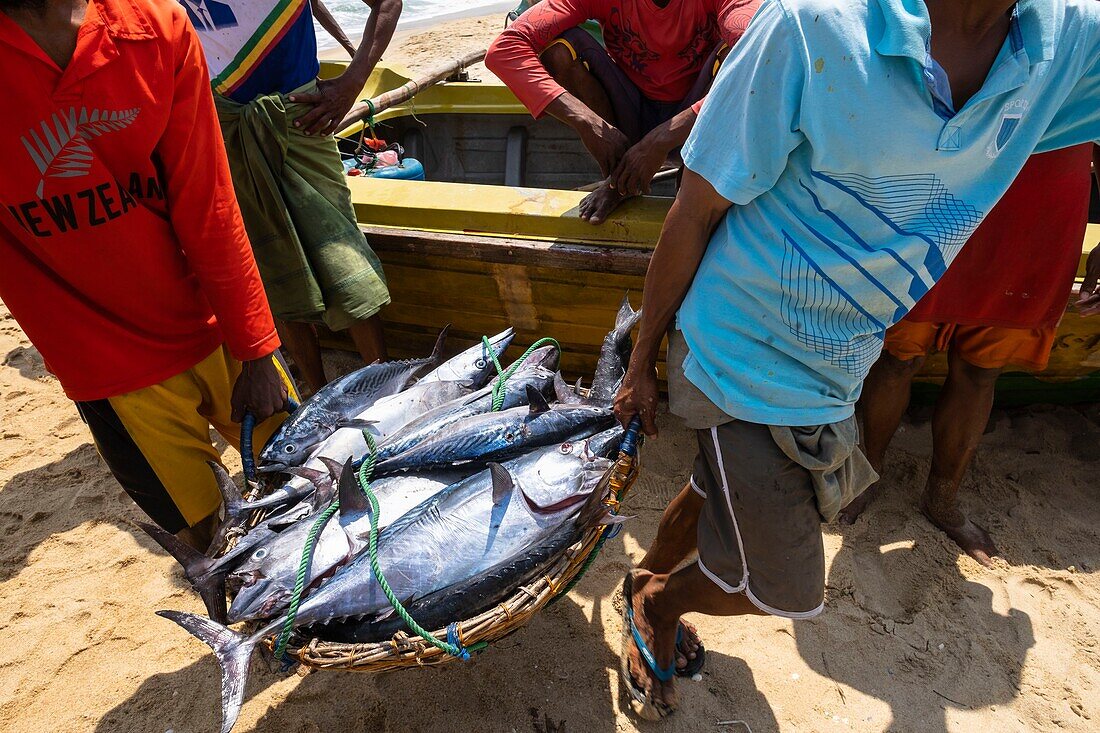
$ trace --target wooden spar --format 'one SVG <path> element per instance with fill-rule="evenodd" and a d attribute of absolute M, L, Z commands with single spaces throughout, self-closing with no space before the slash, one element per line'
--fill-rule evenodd
<path fill-rule="evenodd" d="M 417 79 L 409 81 L 397 88 L 385 92 L 365 102 L 355 105 L 344 117 L 336 129 L 343 129 L 357 122 L 362 121 L 391 107 L 407 101 L 426 88 L 434 85 L 484 59 L 487 49 L 483 49 L 468 54 L 460 59 L 450 61 L 445 65 L 437 67 Z"/>

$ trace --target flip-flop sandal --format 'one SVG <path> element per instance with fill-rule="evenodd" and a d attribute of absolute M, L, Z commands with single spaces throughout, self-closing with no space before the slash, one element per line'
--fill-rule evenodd
<path fill-rule="evenodd" d="M 634 571 L 632 570 L 624 577 L 623 592 L 624 602 L 622 644 L 620 659 L 620 668 L 621 678 L 630 700 L 630 706 L 634 713 L 646 720 L 657 721 L 671 714 L 675 710 L 664 703 L 655 703 L 646 691 L 639 687 L 630 671 L 629 653 L 630 645 L 634 645 L 638 650 L 644 662 L 659 681 L 666 682 L 676 676 L 675 660 L 668 668 L 663 669 L 657 666 L 655 657 L 642 638 L 635 624 L 632 600 Z"/>
<path fill-rule="evenodd" d="M 689 658 L 684 654 L 687 659 L 687 663 L 684 668 L 677 668 L 675 673 L 677 677 L 687 678 L 691 678 L 700 673 L 705 664 L 706 650 L 704 646 L 700 643 L 695 652 L 695 658 Z M 679 647 L 686 630 L 682 622 L 678 625 L 676 643 L 679 653 Z"/>

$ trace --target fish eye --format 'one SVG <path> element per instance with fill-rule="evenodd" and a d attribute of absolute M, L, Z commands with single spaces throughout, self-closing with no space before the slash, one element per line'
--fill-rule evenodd
<path fill-rule="evenodd" d="M 269 551 L 267 548 L 258 548 L 253 554 L 251 559 L 254 561 L 260 561 L 267 557 Z"/>
<path fill-rule="evenodd" d="M 485 367 L 486 365 L 486 360 L 484 359 L 478 359 L 475 363 L 475 365 L 477 369 L 481 369 Z"/>
<path fill-rule="evenodd" d="M 289 444 L 285 446 L 284 451 L 285 453 L 290 454 L 296 452 L 296 446 L 293 444 Z"/>
<path fill-rule="evenodd" d="M 509 442 L 513 441 L 515 436 L 512 432 L 509 432 L 504 435 L 504 439 Z"/>
<path fill-rule="evenodd" d="M 573 446 L 571 442 L 567 442 L 560 445 L 559 451 L 563 454 L 568 454 L 572 452 Z"/>

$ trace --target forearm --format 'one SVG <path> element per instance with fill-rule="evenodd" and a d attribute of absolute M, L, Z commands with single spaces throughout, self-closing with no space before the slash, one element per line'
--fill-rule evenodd
<path fill-rule="evenodd" d="M 665 156 L 672 151 L 684 145 L 697 119 L 697 113 L 693 108 L 689 107 L 655 128 L 645 135 L 638 145 L 648 146 Z"/>
<path fill-rule="evenodd" d="M 668 214 L 648 268 L 643 293 L 643 315 L 630 369 L 651 369 L 655 365 L 662 340 L 691 285 L 714 230 L 730 206 L 729 202 L 719 197 L 705 180 L 688 170 L 685 174 L 685 183 Z"/>
<path fill-rule="evenodd" d="M 372 9 L 365 26 L 362 40 L 348 68 L 342 76 L 359 88 L 363 86 L 388 47 L 396 29 L 402 9 L 402 0 L 374 0 L 366 3 Z"/>
<path fill-rule="evenodd" d="M 579 134 L 583 134 L 602 124 L 608 124 L 580 100 L 568 92 L 563 92 L 545 107 L 544 112 L 574 129 Z"/>

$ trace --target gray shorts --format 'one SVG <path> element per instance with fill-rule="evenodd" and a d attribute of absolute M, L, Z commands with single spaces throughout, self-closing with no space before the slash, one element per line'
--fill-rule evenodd
<path fill-rule="evenodd" d="M 755 606 L 770 614 L 793 619 L 807 619 L 823 611 L 825 566 L 820 517 L 814 482 L 810 472 L 787 456 L 776 442 L 768 426 L 737 420 L 697 432 L 699 446 L 690 486 L 706 499 L 698 523 L 698 563 L 703 573 L 727 593 L 744 593 Z"/>

